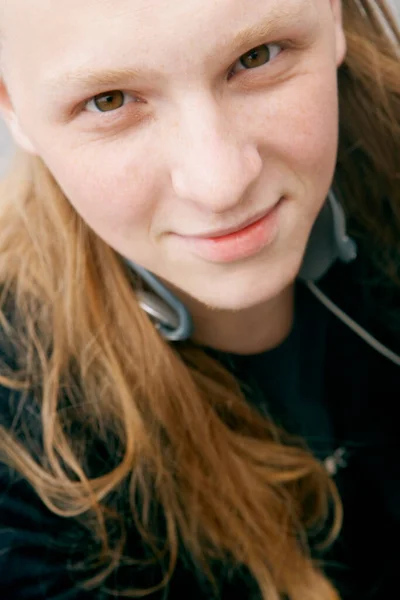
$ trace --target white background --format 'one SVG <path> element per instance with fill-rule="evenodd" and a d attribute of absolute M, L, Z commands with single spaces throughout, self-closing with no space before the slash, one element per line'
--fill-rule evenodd
<path fill-rule="evenodd" d="M 3 122 L 0 119 L 0 175 L 2 174 L 8 162 L 10 155 L 12 151 L 12 146 L 9 134 Z M 400 18 L 400 0 L 389 0 L 389 3 L 392 4 L 397 11 Z"/>

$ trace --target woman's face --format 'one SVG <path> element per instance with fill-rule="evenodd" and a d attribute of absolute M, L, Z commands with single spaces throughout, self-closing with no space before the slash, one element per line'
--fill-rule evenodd
<path fill-rule="evenodd" d="M 3 7 L 3 59 L 6 88 L 1 104 L 19 145 L 41 156 L 78 213 L 101 238 L 123 255 L 153 272 L 175 287 L 213 307 L 241 309 L 277 296 L 296 277 L 313 223 L 331 185 L 336 160 L 338 131 L 337 68 L 346 54 L 338 0 L 142 0 L 14 0 Z M 243 226 L 270 212 L 268 216 L 243 232 Z M 241 230 L 228 236 L 222 233 Z"/>

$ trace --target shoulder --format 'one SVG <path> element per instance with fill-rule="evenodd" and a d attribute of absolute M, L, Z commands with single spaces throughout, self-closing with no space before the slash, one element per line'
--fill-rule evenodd
<path fill-rule="evenodd" d="M 71 548 L 82 533 L 77 531 L 77 523 L 68 522 L 50 511 L 30 483 L 9 466 L 5 454 L 10 446 L 7 442 L 8 437 L 18 441 L 23 449 L 28 438 L 35 446 L 41 438 L 41 425 L 40 414 L 31 397 L 7 385 L 7 379 L 17 367 L 18 363 L 12 336 L 7 334 L 5 328 L 0 326 L 0 433 L 2 440 L 0 447 L 0 578 L 2 591 L 7 598 L 30 600 L 48 599 L 71 600 L 94 598 L 80 591 L 74 592 L 71 578 L 66 566 L 70 560 Z M 18 463 L 18 449 L 14 448 L 14 452 Z"/>
<path fill-rule="evenodd" d="M 76 519 L 64 519 L 53 513 L 44 503 L 37 492 L 29 482 L 6 462 L 0 444 L 0 580 L 4 597 L 25 600 L 96 600 L 100 596 L 82 590 L 76 585 L 74 573 L 68 567 L 84 558 L 80 555 L 84 548 L 78 551 L 79 545 L 85 538 L 85 531 Z M 19 395 L 0 386 L 0 432 L 19 440 L 23 446 L 27 434 L 25 430 L 28 422 L 28 429 L 40 427 L 40 420 L 26 399 L 26 406 L 22 407 Z M 31 422 L 26 418 L 29 411 Z"/>
<path fill-rule="evenodd" d="M 0 579 L 3 592 L 7 598 L 30 600 L 49 600 L 57 598 L 57 600 L 77 600 L 95 598 L 95 596 L 84 593 L 77 588 L 75 593 L 73 582 L 67 567 L 71 559 L 71 549 L 65 541 L 69 538 L 73 543 L 73 534 L 67 531 L 66 523 L 47 509 L 27 482 L 4 464 L 0 464 Z"/>

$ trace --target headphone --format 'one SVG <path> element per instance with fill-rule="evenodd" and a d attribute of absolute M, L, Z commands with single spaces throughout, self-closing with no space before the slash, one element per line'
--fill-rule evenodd
<path fill-rule="evenodd" d="M 133 271 L 147 284 L 151 291 L 137 290 L 136 295 L 140 306 L 149 316 L 162 336 L 167 340 L 175 342 L 189 339 L 193 332 L 193 324 L 191 316 L 189 312 L 182 302 L 173 294 L 169 291 L 166 287 L 156 276 L 137 264 L 128 260 L 126 261 Z"/>

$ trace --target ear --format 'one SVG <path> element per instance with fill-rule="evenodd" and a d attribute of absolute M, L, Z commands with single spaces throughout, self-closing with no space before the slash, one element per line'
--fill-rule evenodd
<path fill-rule="evenodd" d="M 346 56 L 347 48 L 347 44 L 343 24 L 342 4 L 342 0 L 329 0 L 334 20 L 335 28 L 336 52 L 336 63 L 338 67 L 342 64 Z"/>
<path fill-rule="evenodd" d="M 14 109 L 5 83 L 3 79 L 0 79 L 0 113 L 7 125 L 16 144 L 28 153 L 36 155 L 37 153 L 34 146 L 27 135 L 26 135 L 16 114 Z"/>

